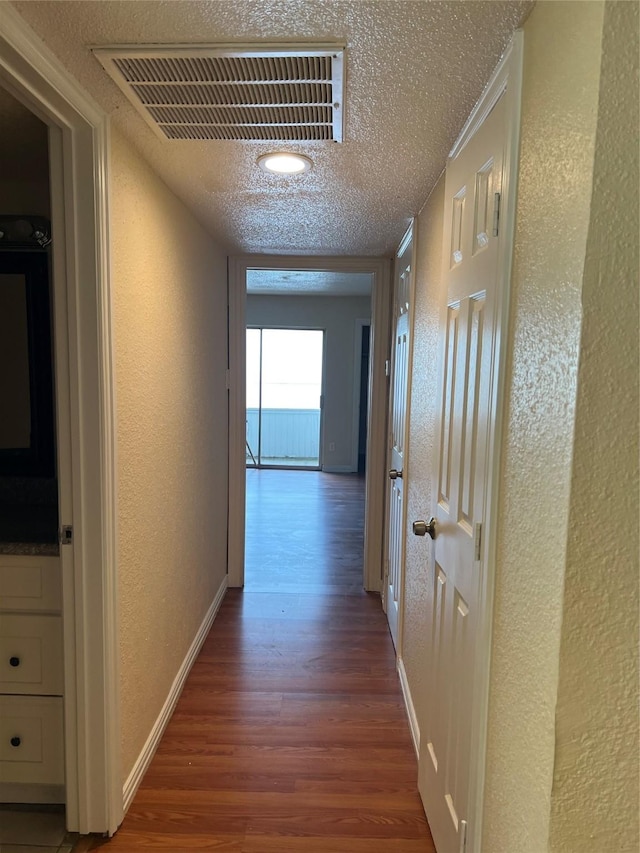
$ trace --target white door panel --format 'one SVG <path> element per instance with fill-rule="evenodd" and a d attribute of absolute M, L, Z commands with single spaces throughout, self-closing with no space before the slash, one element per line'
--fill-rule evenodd
<path fill-rule="evenodd" d="M 393 313 L 393 339 L 391 369 L 389 468 L 395 475 L 390 474 L 387 508 L 387 580 L 385 586 L 386 608 L 391 634 L 397 651 L 399 652 L 400 626 L 404 574 L 406 517 L 404 475 L 406 464 L 407 413 L 410 358 L 410 313 L 412 285 L 412 238 L 404 240 L 397 257 L 394 280 Z"/>
<path fill-rule="evenodd" d="M 485 521 L 488 468 L 488 427 L 491 411 L 498 260 L 498 238 L 494 234 L 494 210 L 501 187 L 504 140 L 504 97 L 500 100 L 462 151 L 448 164 L 445 188 L 445 223 L 443 272 L 447 287 L 447 303 L 441 326 L 439 385 L 440 419 L 438 472 L 434 495 L 436 535 L 432 550 L 433 579 L 429 597 L 432 651 L 429 717 L 420 738 L 419 786 L 438 852 L 457 853 L 464 848 L 470 805 L 470 766 L 471 728 L 474 713 L 477 633 L 484 567 L 481 558 L 480 538 Z"/>

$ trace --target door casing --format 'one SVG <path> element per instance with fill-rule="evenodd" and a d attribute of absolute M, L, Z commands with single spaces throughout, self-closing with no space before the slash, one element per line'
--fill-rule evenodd
<path fill-rule="evenodd" d="M 230 257 L 229 262 L 229 512 L 228 565 L 229 586 L 242 588 L 244 581 L 245 522 L 245 452 L 246 348 L 245 344 L 246 316 L 246 274 L 248 269 L 269 270 L 292 270 L 371 273 L 373 279 L 372 290 L 371 345 L 365 514 L 363 587 L 369 591 L 381 592 L 383 561 L 384 476 L 386 436 L 387 383 L 385 373 L 389 342 L 390 291 L 389 282 L 390 264 L 388 259 L 297 256 L 243 255 Z"/>
<path fill-rule="evenodd" d="M 73 525 L 73 544 L 62 547 L 66 801 L 68 830 L 113 834 L 123 818 L 123 800 L 120 752 L 117 604 L 116 593 L 115 409 L 111 344 L 111 302 L 109 286 L 108 185 L 109 136 L 107 118 L 9 4 L 3 3 L 0 12 L 0 84 L 49 126 L 52 209 L 56 408 L 58 447 L 60 523 Z"/>

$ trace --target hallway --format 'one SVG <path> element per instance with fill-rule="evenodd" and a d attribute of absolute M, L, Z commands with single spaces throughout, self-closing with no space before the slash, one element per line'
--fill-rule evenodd
<path fill-rule="evenodd" d="M 317 853 L 429 853 L 434 850 L 416 787 L 417 767 L 396 672 L 393 648 L 379 598 L 362 592 L 362 530 L 364 480 L 355 476 L 289 471 L 248 471 L 248 526 L 246 592 L 230 589 L 194 667 L 149 770 L 117 835 L 100 849 L 114 853 L 145 848 L 176 852 L 204 849 L 258 853 L 296 851 Z"/>

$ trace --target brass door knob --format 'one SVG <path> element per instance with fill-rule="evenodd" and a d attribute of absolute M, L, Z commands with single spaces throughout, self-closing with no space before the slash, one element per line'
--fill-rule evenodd
<path fill-rule="evenodd" d="M 391 469 L 388 474 L 388 475 L 391 480 L 395 480 L 398 478 L 402 479 L 403 475 L 403 471 L 401 470 L 399 471 L 395 469 Z"/>
<path fill-rule="evenodd" d="M 425 536 L 427 533 L 433 541 L 436 537 L 436 520 L 432 517 L 428 523 L 423 520 L 413 521 L 413 533 L 417 536 Z"/>

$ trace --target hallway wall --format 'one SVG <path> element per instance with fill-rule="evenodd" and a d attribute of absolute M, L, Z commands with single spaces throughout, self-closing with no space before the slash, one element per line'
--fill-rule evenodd
<path fill-rule="evenodd" d="M 123 773 L 126 780 L 166 699 L 179 668 L 226 573 L 227 466 L 226 355 L 226 257 L 185 207 L 148 167 L 119 132 L 112 130 L 111 223 L 117 413 L 119 610 Z"/>
<path fill-rule="evenodd" d="M 353 400 L 355 367 L 354 360 L 356 319 L 369 319 L 371 315 L 371 301 L 369 297 L 293 296 L 265 296 L 250 293 L 247 297 L 246 314 L 246 325 L 282 326 L 321 328 L 325 330 L 325 400 L 322 429 L 322 467 L 324 471 L 343 472 L 354 471 L 353 460 L 357 458 L 357 448 L 353 449 Z M 336 450 L 330 450 L 328 445 L 333 442 Z"/>
<path fill-rule="evenodd" d="M 582 297 L 583 316 L 578 384 L 560 662 L 560 676 L 556 714 L 556 751 L 552 805 L 551 850 L 561 853 L 571 848 L 587 853 L 611 850 L 622 853 L 640 850 L 638 799 L 639 713 L 638 692 L 638 523 L 640 516 L 638 501 L 638 291 L 639 175 L 638 152 L 638 4 L 621 2 L 605 4 L 603 47 L 592 200 Z"/>

